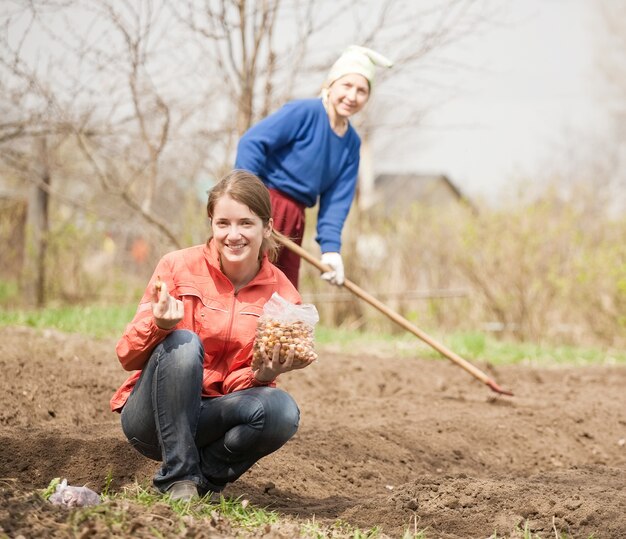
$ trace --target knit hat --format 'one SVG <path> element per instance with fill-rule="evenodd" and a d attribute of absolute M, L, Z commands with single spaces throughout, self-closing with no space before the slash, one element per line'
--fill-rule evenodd
<path fill-rule="evenodd" d="M 368 48 L 355 45 L 350 45 L 332 66 L 327 76 L 325 86 L 328 87 L 334 82 L 345 75 L 355 73 L 364 76 L 368 81 L 371 89 L 372 88 L 375 76 L 376 66 L 392 67 L 393 63 L 388 59 L 382 55 Z"/>

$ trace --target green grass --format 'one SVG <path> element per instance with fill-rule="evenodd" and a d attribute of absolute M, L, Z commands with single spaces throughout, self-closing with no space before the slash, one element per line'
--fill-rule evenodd
<path fill-rule="evenodd" d="M 171 509 L 169 520 L 175 523 L 173 527 L 179 530 L 184 530 L 186 520 L 190 518 L 198 521 L 214 518 L 214 512 L 218 511 L 222 517 L 228 521 L 230 525 L 238 529 L 251 531 L 269 524 L 275 524 L 279 519 L 277 513 L 257 508 L 240 499 L 232 500 L 221 497 L 219 501 L 211 501 L 207 498 L 195 500 L 189 503 L 182 501 L 173 501 L 167 496 L 160 495 L 152 488 L 135 483 L 118 493 L 103 493 L 102 498 L 104 503 L 89 507 L 77 508 L 71 516 L 71 520 L 78 532 L 80 524 L 88 520 L 99 520 L 101 525 L 108 529 L 124 536 L 132 536 L 132 523 L 127 517 L 128 502 L 149 508 L 158 503 L 167 503 Z M 60 482 L 59 477 L 52 480 L 47 488 L 39 492 L 44 499 L 49 499 Z M 160 533 L 155 530 L 156 536 Z"/>
<path fill-rule="evenodd" d="M 95 337 L 112 337 L 120 335 L 133 316 L 137 305 L 127 306 L 74 306 L 52 307 L 35 310 L 0 310 L 0 325 L 19 325 L 42 329 L 50 328 L 69 333 L 78 333 Z"/>
<path fill-rule="evenodd" d="M 626 352 L 622 350 L 611 350 L 589 347 L 557 346 L 545 344 L 523 343 L 501 340 L 480 332 L 460 332 L 438 336 L 435 332 L 427 334 L 433 339 L 467 360 L 488 362 L 495 365 L 518 364 L 529 364 L 545 366 L 607 364 L 626 363 Z M 316 331 L 316 341 L 318 345 L 344 354 L 378 354 L 384 356 L 442 358 L 441 354 L 416 336 L 407 332 L 399 334 L 364 333 L 320 326 Z"/>
<path fill-rule="evenodd" d="M 242 498 L 230 499 L 222 496 L 214 501 L 207 497 L 189 502 L 173 501 L 167 496 L 159 494 L 151 487 L 134 483 L 117 493 L 102 492 L 102 503 L 91 507 L 74 508 L 68 515 L 68 519 L 77 534 L 81 529 L 83 524 L 88 521 L 99 521 L 99 529 L 105 528 L 119 536 L 132 536 L 133 528 L 137 523 L 134 518 L 128 516 L 129 503 L 146 508 L 146 514 L 157 514 L 149 509 L 159 504 L 167 504 L 171 511 L 168 515 L 160 514 L 169 524 L 169 531 L 174 530 L 182 536 L 191 523 L 201 527 L 204 522 L 224 521 L 231 527 L 238 537 L 255 537 L 270 527 L 284 532 L 286 527 L 289 535 L 297 530 L 298 536 L 306 538 L 377 539 L 383 532 L 377 528 L 363 531 L 340 520 L 330 524 L 323 525 L 311 520 L 302 523 L 282 521 L 280 516 L 277 512 L 254 506 Z M 47 501 L 60 483 L 60 478 L 54 478 L 47 487 L 38 492 Z M 407 531 L 402 539 L 424 539 L 422 532 L 414 533 Z M 165 529 L 155 527 L 152 531 L 153 536 L 161 537 Z"/>
<path fill-rule="evenodd" d="M 469 361 L 487 362 L 495 365 L 516 364 L 530 364 L 546 366 L 606 364 L 626 363 L 626 350 L 611 350 L 589 347 L 557 346 L 544 344 L 524 343 L 501 340 L 480 332 L 462 332 L 440 335 L 428 333 L 430 337 Z M 75 306 L 53 307 L 37 310 L 0 310 L 0 326 L 19 325 L 42 329 L 49 328 L 101 338 L 115 338 L 121 335 L 126 325 L 132 318 L 136 308 L 135 304 L 119 306 Z M 363 332 L 319 325 L 316 329 L 316 343 L 320 351 L 329 351 L 347 354 L 374 354 L 390 357 L 413 357 L 442 358 L 441 354 L 414 335 L 405 331 L 394 334 L 388 333 Z"/>

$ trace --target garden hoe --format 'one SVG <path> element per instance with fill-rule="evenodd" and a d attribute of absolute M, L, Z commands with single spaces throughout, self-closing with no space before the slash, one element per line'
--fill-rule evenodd
<path fill-rule="evenodd" d="M 380 311 L 402 327 L 412 333 L 444 356 L 452 361 L 497 393 L 513 397 L 513 393 L 505 390 L 486 374 L 476 367 L 443 345 L 432 338 L 399 314 L 391 309 L 374 297 L 346 278 L 342 286 Z M 322 272 L 332 271 L 331 269 L 322 263 L 303 248 L 282 234 L 274 230 L 274 236 L 279 243 L 314 266 Z"/>

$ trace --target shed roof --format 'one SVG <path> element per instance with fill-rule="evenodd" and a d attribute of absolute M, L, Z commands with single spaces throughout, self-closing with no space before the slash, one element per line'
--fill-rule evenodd
<path fill-rule="evenodd" d="M 441 174 L 395 173 L 384 173 L 376 176 L 374 182 L 374 191 L 377 204 L 383 203 L 387 207 L 405 206 L 414 202 L 418 202 L 430 205 L 445 204 L 451 202 L 470 202 L 448 176 Z"/>

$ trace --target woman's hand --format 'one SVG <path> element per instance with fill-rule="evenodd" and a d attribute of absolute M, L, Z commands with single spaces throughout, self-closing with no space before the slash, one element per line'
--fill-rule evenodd
<path fill-rule="evenodd" d="M 263 343 L 259 344 L 260 358 L 260 362 L 258 368 L 253 371 L 255 378 L 260 382 L 265 383 L 273 381 L 279 374 L 299 369 L 305 368 L 316 360 L 317 354 L 312 354 L 309 359 L 294 362 L 295 354 L 295 348 L 290 349 L 281 363 L 280 354 L 281 344 L 277 343 L 271 351 L 266 351 Z"/>
<path fill-rule="evenodd" d="M 161 329 L 169 330 L 176 326 L 184 317 L 184 305 L 182 301 L 176 299 L 169 294 L 165 283 L 158 279 L 154 285 L 152 300 L 152 311 L 156 325 Z"/>

